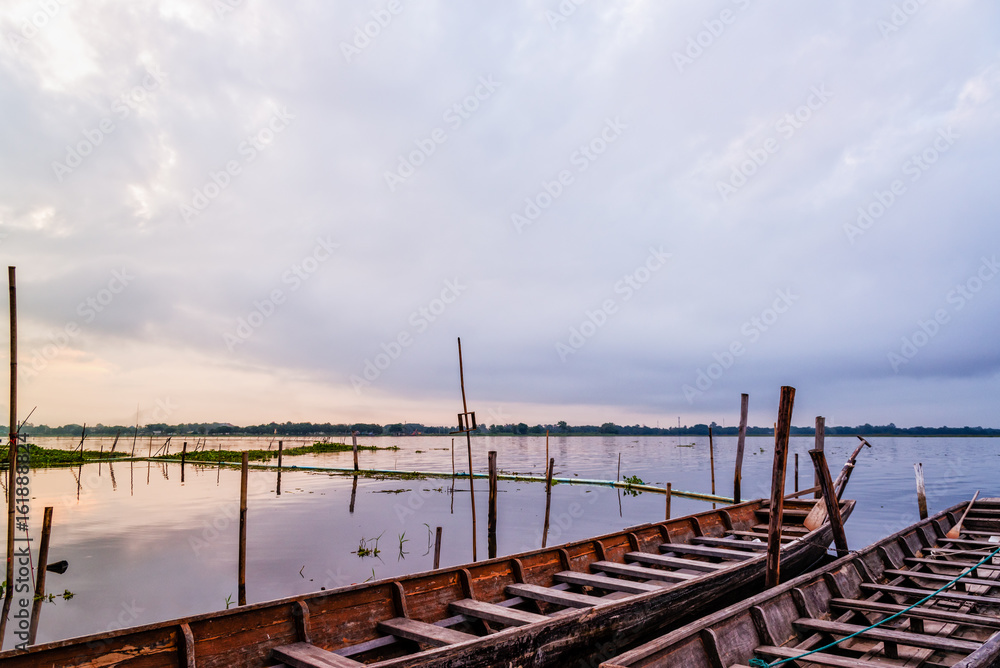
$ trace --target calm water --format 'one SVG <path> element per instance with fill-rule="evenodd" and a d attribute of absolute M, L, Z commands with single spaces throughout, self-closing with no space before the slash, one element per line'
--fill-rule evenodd
<path fill-rule="evenodd" d="M 37 536 L 44 506 L 55 506 L 50 561 L 69 560 L 67 573 L 47 576 L 48 592 L 72 591 L 73 599 L 44 604 L 37 641 L 44 642 L 222 609 L 237 593 L 239 470 L 187 464 L 182 484 L 180 465 L 137 462 L 34 471 L 31 480 L 31 534 Z M 416 480 L 358 479 L 353 513 L 350 509 L 353 477 L 286 469 L 278 497 L 275 472 L 250 470 L 247 584 L 248 603 L 430 569 L 433 527 L 443 526 L 442 566 L 472 561 L 471 512 L 468 480 L 437 479 Z M 985 496 L 999 496 L 1000 439 L 874 438 L 874 450 L 864 450 L 845 495 L 860 501 L 847 526 L 850 547 L 859 548 L 917 520 L 913 464 L 923 462 L 931 513 L 967 499 L 979 488 Z M 554 437 L 549 442 L 558 477 L 615 479 L 620 455 L 622 477 L 636 475 L 647 483 L 707 493 L 711 488 L 707 437 Z M 553 488 L 550 545 L 663 518 L 664 496 L 646 493 L 634 497 L 606 487 L 558 485 Z M 540 547 L 545 498 L 542 484 L 500 481 L 498 551 L 503 555 Z M 400 446 L 398 451 L 362 452 L 362 467 L 405 470 L 451 471 L 451 436 L 409 438 L 361 438 L 361 445 Z M 485 473 L 488 450 L 497 450 L 500 471 L 544 475 L 545 437 L 473 438 L 474 469 Z M 743 473 L 744 499 L 768 496 L 773 438 L 748 438 Z M 736 438 L 716 438 L 715 456 L 717 493 L 731 495 Z M 487 557 L 487 481 L 477 479 L 478 557 Z M 351 467 L 351 452 L 287 458 L 286 465 Z M 854 438 L 827 438 L 826 449 L 834 476 L 858 441 Z M 810 438 L 792 438 L 791 453 L 799 453 L 801 488 L 811 486 Z M 267 447 L 271 439 L 215 439 L 209 439 L 209 448 Z M 709 509 L 712 504 L 674 497 L 672 507 L 674 516 Z M 464 439 L 455 439 L 457 470 L 468 470 Z M 379 557 L 359 557 L 356 553 L 362 539 L 371 547 L 378 536 Z M 36 439 L 42 445 L 76 446 L 76 439 Z M 285 447 L 311 443 L 313 439 L 285 439 Z M 789 455 L 788 491 L 793 487 L 793 456 Z M 147 454 L 148 442 L 140 441 L 135 454 Z M 97 439 L 88 441 L 87 449 L 98 449 Z"/>

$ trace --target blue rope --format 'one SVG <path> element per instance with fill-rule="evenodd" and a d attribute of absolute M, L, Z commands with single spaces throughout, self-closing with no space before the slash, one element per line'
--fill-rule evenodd
<path fill-rule="evenodd" d="M 841 639 L 826 645 L 791 658 L 781 659 L 769 664 L 766 660 L 754 657 L 750 660 L 749 665 L 754 668 L 772 668 L 788 662 L 799 660 L 812 654 L 826 650 L 884 624 L 903 615 L 914 608 L 930 600 L 959 581 L 970 573 L 974 571 L 1000 552 L 1000 546 L 998 548 L 939 589 L 897 613 Z"/>

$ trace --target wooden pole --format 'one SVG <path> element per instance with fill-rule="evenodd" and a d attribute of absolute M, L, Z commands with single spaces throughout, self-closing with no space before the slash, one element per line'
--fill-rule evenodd
<path fill-rule="evenodd" d="M 456 474 L 455 459 L 455 450 L 454 443 L 455 439 L 453 437 L 451 440 L 451 448 L 452 470 L 452 478 L 454 478 Z"/>
<path fill-rule="evenodd" d="M 442 527 L 436 527 L 434 551 L 433 565 L 433 569 L 436 570 L 440 567 L 440 561 L 442 537 Z"/>
<path fill-rule="evenodd" d="M 794 453 L 794 492 L 799 492 L 799 453 Z"/>
<path fill-rule="evenodd" d="M 666 485 L 666 490 L 665 495 L 666 499 L 665 506 L 665 519 L 668 520 L 671 518 L 671 510 L 672 488 L 672 483 L 668 482 Z"/>
<path fill-rule="evenodd" d="M 30 621 L 28 641 L 29 646 L 35 644 L 36 633 L 39 621 L 41 608 L 44 601 L 45 585 L 45 578 L 52 521 L 53 507 L 45 507 L 44 511 L 41 541 L 40 545 L 33 602 Z"/>
<path fill-rule="evenodd" d="M 134 429 L 133 440 L 131 454 L 130 456 L 133 457 L 135 456 L 135 449 L 137 436 L 137 432 L 139 417 L 139 406 L 137 403 L 137 414 L 136 421 Z"/>
<path fill-rule="evenodd" d="M 772 472 L 772 483 L 771 498 L 769 507 L 770 515 L 768 534 L 765 587 L 770 588 L 778 585 L 780 581 L 780 565 L 781 531 L 783 519 L 783 506 L 788 444 L 795 393 L 794 387 L 782 386 L 780 395 L 778 420 L 775 430 L 775 451 Z"/>
<path fill-rule="evenodd" d="M 809 451 L 810 457 L 812 458 L 816 475 L 820 482 L 821 489 L 833 533 L 835 543 L 839 557 L 846 556 L 849 552 L 843 522 L 840 512 L 839 501 L 832 482 L 824 452 L 814 449 Z"/>
<path fill-rule="evenodd" d="M 814 448 L 822 452 L 824 451 L 825 439 L 825 417 L 817 416 L 815 424 L 815 437 Z M 813 495 L 817 499 L 821 497 L 821 490 L 817 490 Z M 820 487 L 820 483 L 818 479 L 814 479 L 813 487 Z"/>
<path fill-rule="evenodd" d="M 741 416 L 738 437 L 734 482 L 734 503 L 741 503 L 741 471 L 744 452 L 746 433 L 748 414 L 748 405 L 749 395 L 745 393 L 741 395 Z"/>
<path fill-rule="evenodd" d="M 277 456 L 278 460 L 277 468 L 278 468 L 276 480 L 276 496 L 281 495 L 281 474 L 283 451 L 283 441 L 279 439 L 278 444 L 278 452 Z"/>
<path fill-rule="evenodd" d="M 349 513 L 353 514 L 355 507 L 356 496 L 358 480 L 358 476 L 356 474 L 353 478 L 351 498 L 349 508 Z"/>
<path fill-rule="evenodd" d="M 547 428 L 546 433 L 546 441 L 545 443 L 546 447 L 545 456 L 545 460 L 546 464 L 547 464 L 550 458 L 549 449 L 549 431 Z"/>
<path fill-rule="evenodd" d="M 928 518 L 928 513 L 924 477 L 922 467 L 922 463 L 916 463 L 914 467 L 916 478 L 919 518 L 922 520 Z"/>
<path fill-rule="evenodd" d="M 489 451 L 488 455 L 489 467 L 489 488 L 488 511 L 488 554 L 490 559 L 497 557 L 497 495 L 498 491 L 497 472 L 497 451 Z"/>
<path fill-rule="evenodd" d="M 110 450 L 110 454 L 113 454 L 115 450 L 116 446 L 121 434 L 121 429 L 117 430 L 116 435 L 111 448 Z"/>
<path fill-rule="evenodd" d="M 469 464 L 470 490 L 470 495 L 472 522 L 472 532 L 473 562 L 477 561 L 477 538 L 475 498 L 474 488 L 473 465 L 471 443 L 471 433 L 468 429 L 468 425 L 465 425 L 466 429 L 467 445 Z M 462 394 L 463 406 L 463 414 L 468 414 L 464 383 L 464 371 L 460 336 L 458 339 L 458 346 L 460 373 L 460 382 Z"/>
<path fill-rule="evenodd" d="M 185 478 L 185 465 L 187 448 L 187 444 L 186 440 L 183 444 L 181 456 L 181 481 L 183 485 Z"/>
<path fill-rule="evenodd" d="M 711 492 L 714 496 L 716 492 L 714 465 L 714 451 L 713 430 L 711 426 L 709 426 L 709 438 L 710 460 L 711 482 Z"/>
<path fill-rule="evenodd" d="M 243 451 L 241 466 L 240 513 L 239 542 L 238 577 L 238 606 L 246 605 L 246 545 L 247 523 L 247 499 L 248 477 L 248 453 Z"/>
<path fill-rule="evenodd" d="M 8 502 L 6 580 L 7 584 L 0 621 L 0 649 L 2 649 L 6 625 L 13 597 L 14 569 L 15 509 L 15 497 L 18 441 L 17 428 L 17 329 L 16 306 L 16 267 L 8 266 L 9 290 L 10 334 L 10 402 L 9 425 Z"/>
<path fill-rule="evenodd" d="M 357 442 L 357 432 L 352 432 L 353 459 L 354 463 L 354 470 L 359 471 L 358 447 Z"/>
<path fill-rule="evenodd" d="M 554 466 L 554 458 L 549 460 L 546 476 L 546 506 L 544 519 L 542 543 L 542 548 L 546 547 L 547 541 L 547 536 L 549 527 L 551 500 L 551 491 Z"/>

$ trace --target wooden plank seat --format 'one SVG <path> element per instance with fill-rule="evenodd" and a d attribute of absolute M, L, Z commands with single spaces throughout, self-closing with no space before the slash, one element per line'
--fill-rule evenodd
<path fill-rule="evenodd" d="M 600 575 L 571 571 L 565 571 L 554 574 L 554 580 L 574 585 L 591 587 L 608 591 L 616 591 L 634 594 L 646 593 L 661 590 L 661 586 L 626 580 Z"/>
<path fill-rule="evenodd" d="M 696 578 L 698 575 L 645 567 L 628 564 L 621 564 L 616 562 L 600 561 L 591 563 L 590 567 L 595 570 L 612 574 L 674 583 Z"/>
<path fill-rule="evenodd" d="M 754 542 L 737 539 L 731 539 L 707 537 L 695 537 L 690 540 L 692 544 L 712 546 L 728 549 L 745 549 L 755 551 L 767 551 L 767 543 L 762 541 L 760 542 Z"/>
<path fill-rule="evenodd" d="M 885 628 L 876 628 L 870 629 L 864 626 L 824 620 L 807 618 L 800 618 L 794 622 L 795 625 L 809 630 L 827 633 L 836 636 L 846 636 L 858 633 L 863 637 L 873 640 L 910 646 L 914 647 L 966 654 L 973 652 L 981 646 L 981 642 L 968 641 Z"/>
<path fill-rule="evenodd" d="M 506 586 L 505 590 L 508 594 L 525 598 L 542 601 L 566 607 L 582 608 L 595 606 L 607 602 L 598 597 L 575 593 L 532 584 L 512 584 Z"/>
<path fill-rule="evenodd" d="M 782 512 L 783 519 L 799 519 L 804 520 L 808 515 L 810 511 L 804 509 L 784 508 Z M 756 516 L 770 517 L 770 510 L 766 507 L 755 509 Z"/>
<path fill-rule="evenodd" d="M 983 547 L 997 549 L 1000 545 L 995 542 L 971 539 L 941 537 L 938 541 L 943 544 L 953 544 L 977 547 Z M 988 552 L 983 554 L 985 557 Z"/>
<path fill-rule="evenodd" d="M 905 577 L 909 579 L 936 581 L 937 582 L 948 582 L 954 579 L 954 575 L 939 574 L 923 571 L 913 571 L 892 569 L 888 569 L 883 572 L 888 575 L 895 575 Z M 1000 581 L 996 580 L 990 580 L 979 578 L 965 577 L 960 580 L 958 584 L 962 584 L 966 586 L 973 585 L 978 585 L 990 588 L 996 588 L 1000 587 Z"/>
<path fill-rule="evenodd" d="M 861 583 L 860 587 L 864 590 L 875 591 L 920 599 L 932 594 L 937 590 L 922 588 L 915 588 L 869 583 Z M 1000 598 L 966 594 L 948 591 L 936 594 L 935 598 L 966 602 L 996 605 L 1000 605 Z"/>
<path fill-rule="evenodd" d="M 378 622 L 377 627 L 380 632 L 387 633 L 397 637 L 415 641 L 430 646 L 443 646 L 476 639 L 477 636 L 452 629 L 403 617 L 399 617 Z"/>
<path fill-rule="evenodd" d="M 629 552 L 624 555 L 625 562 L 634 562 L 673 568 L 707 572 L 713 572 L 727 567 L 731 564 L 725 564 L 715 563 L 680 557 L 674 557 L 658 554 L 642 552 Z"/>
<path fill-rule="evenodd" d="M 910 557 L 905 559 L 905 563 L 914 564 L 918 564 L 956 568 L 963 571 L 978 564 L 978 561 L 953 560 L 938 558 L 924 558 Z M 1000 570 L 1000 567 L 992 565 L 988 561 L 977 567 L 979 569 L 993 571 Z"/>
<path fill-rule="evenodd" d="M 671 544 L 661 544 L 659 549 L 663 552 L 671 552 L 677 554 L 688 554 L 700 556 L 713 557 L 734 561 L 742 561 L 756 558 L 757 555 L 751 554 L 737 550 L 726 549 L 696 545 L 684 544 Z"/>
<path fill-rule="evenodd" d="M 801 526 L 783 526 L 781 530 L 783 534 L 787 534 L 803 536 L 809 533 L 809 530 Z M 769 525 L 766 523 L 754 525 L 752 528 L 753 531 L 762 534 L 765 538 L 769 530 Z"/>
<path fill-rule="evenodd" d="M 308 643 L 300 642 L 282 646 L 276 647 L 271 650 L 271 657 L 293 668 L 357 668 L 363 664 L 328 651 Z"/>
<path fill-rule="evenodd" d="M 756 538 L 761 540 L 766 543 L 767 535 L 766 530 L 762 532 L 734 530 L 727 530 L 725 534 L 743 538 Z M 789 542 L 799 538 L 801 534 L 789 535 L 782 533 L 781 538 L 782 541 Z"/>
<path fill-rule="evenodd" d="M 923 619 L 969 626 L 1000 629 L 1000 618 L 968 614 L 926 607 L 917 607 L 909 610 L 902 614 L 902 617 Z M 902 612 L 908 606 L 872 601 L 852 599 L 834 598 L 829 602 L 832 606 L 842 609 L 864 612 L 883 613 L 887 615 L 892 615 Z"/>
<path fill-rule="evenodd" d="M 835 668 L 861 668 L 874 667 L 884 668 L 887 664 L 883 662 L 868 661 L 850 657 L 836 655 L 822 652 L 809 655 L 806 659 L 802 659 L 802 665 L 816 665 L 829 666 Z M 754 652 L 761 655 L 781 659 L 787 659 L 798 656 L 809 650 L 802 650 L 791 647 L 765 646 L 758 646 Z M 788 665 L 796 665 L 797 663 Z"/>
<path fill-rule="evenodd" d="M 486 602 L 472 599 L 463 599 L 449 603 L 452 609 L 466 616 L 508 626 L 520 626 L 546 620 L 549 618 L 539 614 Z"/>

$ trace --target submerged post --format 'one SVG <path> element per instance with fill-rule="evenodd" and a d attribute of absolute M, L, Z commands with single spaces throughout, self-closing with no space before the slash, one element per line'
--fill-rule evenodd
<path fill-rule="evenodd" d="M 436 571 L 440 566 L 440 559 L 443 527 L 439 526 L 436 528 L 434 549 L 433 568 Z"/>
<path fill-rule="evenodd" d="M 714 451 L 713 430 L 711 426 L 709 426 L 709 439 L 710 461 L 711 483 L 711 492 L 714 496 L 716 492 L 714 465 Z"/>
<path fill-rule="evenodd" d="M 350 502 L 349 509 L 349 513 L 353 514 L 355 507 L 356 496 L 358 480 L 358 476 L 356 474 L 353 478 L 351 497 Z"/>
<path fill-rule="evenodd" d="M 465 431 L 467 439 L 467 447 L 469 463 L 470 493 L 472 524 L 472 534 L 473 562 L 477 561 L 477 535 L 473 467 L 471 440 L 471 432 L 475 427 L 475 414 L 468 411 L 464 384 L 464 371 L 460 336 L 458 338 L 458 347 L 460 374 L 460 382 L 463 404 L 463 413 L 458 416 L 459 424 L 459 432 Z"/>
<path fill-rule="evenodd" d="M 352 444 L 353 454 L 354 470 L 359 471 L 358 447 L 357 442 L 357 431 L 352 431 Z"/>
<path fill-rule="evenodd" d="M 668 482 L 666 485 L 665 498 L 666 496 L 665 507 L 665 519 L 668 520 L 671 518 L 671 509 L 672 487 L 672 483 Z"/>
<path fill-rule="evenodd" d="M 738 437 L 734 482 L 734 493 L 733 497 L 735 505 L 741 503 L 741 471 L 744 452 L 748 413 L 748 394 L 744 393 L 741 396 L 741 416 Z"/>
<path fill-rule="evenodd" d="M 546 506 L 544 520 L 542 542 L 541 548 L 545 548 L 547 543 L 547 536 L 549 527 L 551 500 L 551 491 L 554 466 L 554 458 L 549 460 L 546 476 Z"/>
<path fill-rule="evenodd" d="M 248 453 L 243 451 L 241 466 L 240 513 L 239 542 L 238 577 L 238 606 L 246 605 L 246 554 L 247 510 L 248 464 Z"/>
<path fill-rule="evenodd" d="M 283 446 L 283 441 L 279 440 L 278 443 L 278 462 L 277 469 L 278 467 L 276 482 L 276 496 L 281 494 L 281 470 L 282 466 Z"/>
<path fill-rule="evenodd" d="M 780 583 L 780 565 L 781 531 L 783 519 L 783 507 L 788 444 L 795 391 L 794 387 L 782 386 L 780 395 L 778 420 L 775 430 L 775 451 L 772 472 L 772 488 L 769 509 L 770 513 L 766 565 L 765 588 L 772 588 Z"/>
<path fill-rule="evenodd" d="M 919 518 L 922 520 L 928 518 L 928 513 L 925 488 L 924 476 L 922 468 L 922 463 L 916 463 L 914 467 L 916 478 Z"/>
<path fill-rule="evenodd" d="M 497 471 L 497 451 L 489 451 L 488 455 L 489 467 L 489 492 L 488 515 L 488 553 L 490 559 L 497 557 L 497 494 L 498 490 Z"/>
<path fill-rule="evenodd" d="M 28 645 L 34 645 L 45 590 L 45 578 L 52 521 L 53 507 L 45 507 L 44 512 L 42 533 L 39 553 L 35 587 L 29 628 Z"/>
<path fill-rule="evenodd" d="M 819 480 L 828 515 L 830 521 L 838 556 L 846 556 L 849 552 L 838 500 L 829 471 L 824 452 L 816 449 L 808 451 L 813 461 L 816 475 Z"/>
<path fill-rule="evenodd" d="M 184 440 L 183 444 L 181 456 L 181 481 L 183 485 L 185 478 L 185 465 L 187 449 L 187 442 Z"/>
<path fill-rule="evenodd" d="M 799 492 L 799 453 L 794 453 L 794 492 Z"/>
<path fill-rule="evenodd" d="M 815 425 L 815 436 L 814 449 L 824 452 L 825 436 L 825 418 L 817 415 Z M 818 478 L 814 478 L 814 487 L 820 487 L 820 482 Z M 820 498 L 822 492 L 818 489 L 814 494 L 814 498 Z"/>

